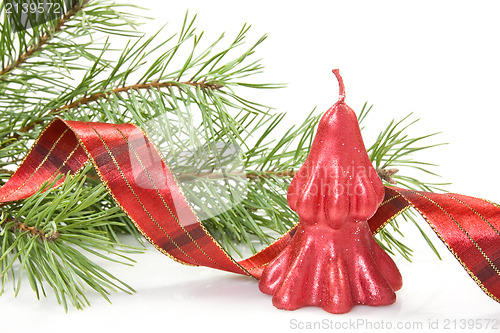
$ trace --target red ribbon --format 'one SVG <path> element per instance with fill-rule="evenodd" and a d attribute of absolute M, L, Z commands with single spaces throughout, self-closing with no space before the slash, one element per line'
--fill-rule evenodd
<path fill-rule="evenodd" d="M 53 186 L 61 185 L 67 173 L 74 174 L 81 170 L 90 160 L 115 201 L 130 218 L 142 234 L 160 251 L 180 263 L 197 266 L 204 266 L 259 278 L 263 269 L 289 242 L 295 231 L 294 227 L 272 244 L 252 257 L 239 262 L 233 259 L 207 231 L 185 198 L 174 176 L 151 141 L 141 129 L 131 124 L 116 124 L 70 121 L 55 119 L 41 134 L 26 158 L 13 176 L 0 190 L 0 203 L 4 204 L 27 198 L 37 192 L 45 182 L 53 181 L 59 174 L 63 176 Z M 411 206 L 419 212 L 483 291 L 496 301 L 500 303 L 500 206 L 485 200 L 452 193 L 438 194 L 391 187 L 386 187 L 385 199 L 374 216 L 369 221 L 371 229 L 375 234 L 393 218 Z"/>

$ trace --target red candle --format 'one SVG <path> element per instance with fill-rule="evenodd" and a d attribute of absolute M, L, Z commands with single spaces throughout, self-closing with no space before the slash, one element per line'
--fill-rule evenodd
<path fill-rule="evenodd" d="M 363 304 L 375 306 L 392 304 L 396 300 L 395 291 L 402 287 L 402 279 L 400 273 L 392 259 L 375 241 L 368 225 L 367 221 L 376 211 L 384 197 L 384 187 L 366 152 L 355 113 L 344 101 L 345 95 L 343 82 L 338 70 L 334 70 L 340 86 L 339 100 L 322 116 L 308 157 L 293 179 L 288 190 L 288 205 L 299 214 L 299 226 L 291 242 L 264 270 L 258 286 L 262 292 L 273 296 L 273 303 L 277 308 L 291 310 L 306 306 L 318 306 L 331 313 L 344 313 L 350 311 L 355 304 Z"/>

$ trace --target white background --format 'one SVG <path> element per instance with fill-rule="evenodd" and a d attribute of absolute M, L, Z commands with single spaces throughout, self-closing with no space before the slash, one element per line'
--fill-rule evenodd
<path fill-rule="evenodd" d="M 214 39 L 225 30 L 229 38 L 234 36 L 245 22 L 253 24 L 248 36 L 249 42 L 257 40 L 265 32 L 270 38 L 256 51 L 266 67 L 261 81 L 287 83 L 286 89 L 255 93 L 252 98 L 289 113 L 288 124 L 299 121 L 316 106 L 323 112 L 336 101 L 338 90 L 332 68 L 339 68 L 346 84 L 347 103 L 357 112 L 366 100 L 375 107 L 367 125 L 373 133 L 380 131 L 393 118 L 399 119 L 411 112 L 422 120 L 415 125 L 415 134 L 443 131 L 435 140 L 450 143 L 415 157 L 441 165 L 436 170 L 453 184 L 447 190 L 500 202 L 500 176 L 497 172 L 500 110 L 498 99 L 500 90 L 499 5 L 494 1 L 271 1 L 164 1 L 142 0 L 134 3 L 153 9 L 145 14 L 156 19 L 142 28 L 152 33 L 168 21 L 165 36 L 178 31 L 186 10 L 198 14 L 197 27 L 205 31 L 207 40 Z M 389 322 L 395 327 L 398 322 L 423 323 L 420 332 L 427 331 L 429 323 L 438 320 L 441 329 L 448 319 L 453 329 L 453 319 L 479 319 L 484 326 L 487 319 L 500 319 L 500 305 L 487 297 L 428 228 L 424 228 L 432 238 L 444 260 L 440 261 L 432 254 L 413 226 L 404 226 L 407 235 L 405 242 L 417 251 L 411 264 L 399 257 L 395 259 L 403 275 L 404 285 L 394 305 L 380 308 L 359 306 L 347 315 L 332 315 L 318 308 L 307 308 L 289 312 L 274 309 L 269 296 L 260 293 L 255 280 L 205 268 L 191 268 L 176 263 L 151 248 L 146 254 L 135 256 L 138 263 L 133 269 L 107 264 L 110 270 L 133 286 L 138 291 L 135 295 L 112 294 L 112 306 L 91 293 L 92 307 L 82 311 L 70 310 L 67 315 L 52 297 L 36 301 L 27 283 L 16 299 L 9 290 L 1 297 L 0 310 L 2 321 L 0 332 L 33 328 L 43 332 L 89 331 L 132 332 L 144 331 L 173 332 L 219 331 L 224 332 L 293 332 L 293 320 L 302 323 L 325 320 L 334 327 L 358 320 L 370 321 L 374 327 Z M 371 331 L 361 324 L 354 332 Z"/>

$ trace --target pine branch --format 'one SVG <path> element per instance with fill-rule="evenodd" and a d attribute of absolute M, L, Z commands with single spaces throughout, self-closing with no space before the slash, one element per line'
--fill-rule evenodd
<path fill-rule="evenodd" d="M 24 53 L 20 54 L 16 61 L 10 64 L 5 65 L 0 72 L 0 78 L 4 75 L 8 73 L 21 66 L 28 59 L 41 50 L 50 40 L 56 33 L 60 31 L 69 20 L 78 12 L 85 7 L 89 0 L 82 0 L 82 2 L 77 2 L 74 7 L 65 13 L 58 21 L 55 27 L 50 27 L 46 33 L 41 36 L 36 44 L 32 44 Z"/>
<path fill-rule="evenodd" d="M 62 177 L 58 177 L 51 183 L 47 183 L 33 196 L 18 203 L 13 203 L 1 208 L 0 231 L 1 244 L 0 271 L 2 291 L 8 279 L 12 279 L 17 294 L 24 274 L 37 296 L 45 295 L 44 285 L 48 284 L 53 290 L 60 304 L 67 308 L 69 302 L 77 309 L 89 304 L 86 296 L 85 285 L 96 291 L 108 300 L 109 291 L 118 290 L 130 293 L 133 289 L 93 262 L 93 257 L 97 256 L 106 260 L 129 265 L 134 262 L 125 255 L 139 250 L 113 241 L 108 233 L 111 226 L 123 227 L 118 218 L 124 214 L 116 206 L 103 210 L 96 206 L 97 202 L 106 201 L 107 193 L 103 184 L 93 187 L 87 187 L 85 176 L 90 170 L 89 164 L 80 174 L 73 177 L 67 176 L 63 184 L 57 188 L 52 188 L 53 184 Z M 17 268 L 13 265 L 17 262 L 21 265 Z"/>
<path fill-rule="evenodd" d="M 179 116 L 176 121 L 192 124 L 189 119 L 192 112 L 200 112 L 203 120 L 196 133 L 188 126 L 180 127 L 175 122 L 168 125 L 180 129 L 190 130 L 197 140 L 205 143 L 219 140 L 238 144 L 254 129 L 247 126 L 251 117 L 262 125 L 269 117 L 268 108 L 244 99 L 236 90 L 243 88 L 270 88 L 276 86 L 264 84 L 246 83 L 243 78 L 259 73 L 263 67 L 256 61 L 248 61 L 264 37 L 235 57 L 227 59 L 231 51 L 241 47 L 249 27 L 244 26 L 233 41 L 221 49 L 222 37 L 200 51 L 201 36 L 194 33 L 193 20 L 187 16 L 180 33 L 155 44 L 155 35 L 149 38 L 130 35 L 131 41 L 117 57 L 107 42 L 97 48 L 94 39 L 77 45 L 64 35 L 90 35 L 93 29 L 108 33 L 104 28 L 109 20 L 103 20 L 100 15 L 115 15 L 114 10 L 98 1 L 89 1 L 85 9 L 85 22 L 81 22 L 81 12 L 75 14 L 59 30 L 58 40 L 47 43 L 36 52 L 30 53 L 30 60 L 3 75 L 0 84 L 6 95 L 0 98 L 0 166 L 8 170 L 17 168 L 20 157 L 40 131 L 43 124 L 57 112 L 69 119 L 115 122 L 132 122 L 142 125 L 167 114 Z M 44 286 L 48 285 L 65 308 L 71 303 L 78 308 L 88 305 L 83 286 L 90 287 L 107 299 L 110 290 L 132 291 L 129 287 L 94 263 L 91 256 L 81 255 L 81 251 L 115 261 L 108 253 L 123 258 L 129 249 L 122 246 L 119 234 L 126 233 L 141 237 L 130 221 L 106 193 L 102 184 L 86 176 L 94 174 L 89 168 L 76 177 L 67 177 L 63 186 L 38 193 L 29 199 L 2 207 L 2 220 L 0 226 L 0 242 L 3 246 L 0 255 L 0 278 L 3 288 L 9 279 L 13 280 L 17 293 L 24 273 L 37 296 L 45 294 Z M 190 57 L 177 69 L 172 69 L 173 58 L 187 47 Z M 43 29 L 50 27 L 48 23 L 33 29 L 32 40 L 43 37 Z M 78 71 L 84 72 L 78 84 L 67 80 Z M 120 34 L 126 25 L 113 23 L 113 33 Z M 183 142 L 175 139 L 176 145 L 170 145 L 169 151 L 182 149 Z M 5 19 L 2 35 L 7 37 L 11 32 Z M 79 28 L 87 22 L 93 22 L 84 31 Z M 17 52 L 9 43 L 9 55 Z M 25 38 L 23 32 L 12 37 Z M 57 235 L 52 242 L 49 235 Z M 233 110 L 240 112 L 235 117 Z M 178 135 L 175 130 L 169 135 Z"/>
<path fill-rule="evenodd" d="M 110 34 L 121 35 L 126 35 L 132 38 L 138 36 L 137 32 L 129 31 L 127 27 L 135 28 L 136 24 L 131 20 L 129 14 L 119 11 L 121 5 L 107 4 L 100 1 L 80 1 L 82 7 L 74 13 L 70 10 L 61 20 L 49 21 L 29 30 L 13 31 L 11 24 L 4 11 L 0 12 L 1 23 L 0 54 L 3 64 L 8 63 L 13 64 L 19 59 L 24 59 L 21 65 L 3 75 L 0 80 L 0 108 L 8 108 L 10 113 L 0 113 L 1 121 L 10 124 L 10 131 L 14 132 L 20 123 L 27 122 L 42 118 L 48 111 L 66 103 L 66 92 L 73 90 L 75 86 L 73 78 L 82 76 L 77 72 L 88 71 L 93 68 L 97 70 L 110 64 L 110 60 L 104 57 L 104 53 L 110 54 L 109 43 L 105 42 L 101 44 L 92 35 L 111 27 Z M 45 41 L 42 48 L 36 48 L 40 41 Z M 36 130 L 30 138 L 36 137 Z"/>

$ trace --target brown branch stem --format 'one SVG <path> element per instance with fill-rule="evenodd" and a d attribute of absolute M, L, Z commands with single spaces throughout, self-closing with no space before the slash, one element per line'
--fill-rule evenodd
<path fill-rule="evenodd" d="M 203 178 L 208 179 L 227 179 L 232 177 L 234 178 L 238 177 L 239 178 L 244 177 L 250 180 L 254 180 L 265 179 L 274 177 L 281 178 L 287 178 L 285 177 L 293 178 L 297 171 L 293 170 L 289 170 L 281 171 L 277 172 L 272 170 L 266 171 L 260 171 L 258 172 L 252 171 L 244 173 L 226 173 L 214 172 L 192 173 L 177 174 L 176 177 L 178 181 L 186 181 Z M 392 184 L 396 184 L 395 183 L 391 176 L 398 172 L 398 169 L 384 169 L 386 168 L 377 170 L 377 172 L 380 178 Z M 85 176 L 93 180 L 99 181 L 98 175 L 94 174 L 90 174 Z"/>
<path fill-rule="evenodd" d="M 206 179 L 227 179 L 232 177 L 234 178 L 238 177 L 239 178 L 244 177 L 250 180 L 254 180 L 263 179 L 274 177 L 283 178 L 288 177 L 293 178 L 296 172 L 297 171 L 291 170 L 277 172 L 273 171 L 247 172 L 245 173 L 225 173 L 227 174 L 216 172 L 192 173 L 179 174 L 175 176 L 179 182 L 186 181 L 203 178 Z M 85 177 L 96 181 L 99 181 L 97 174 L 89 174 Z"/>
<path fill-rule="evenodd" d="M 59 20 L 57 24 L 54 28 L 50 29 L 44 34 L 39 39 L 38 43 L 32 45 L 23 53 L 19 56 L 15 62 L 6 65 L 0 72 L 0 77 L 7 73 L 12 71 L 20 66 L 25 63 L 27 59 L 37 52 L 41 50 L 43 46 L 47 44 L 50 39 L 56 32 L 60 31 L 67 21 L 72 17 L 87 4 L 89 0 L 84 0 L 81 5 L 79 2 L 70 10 L 63 15 Z"/>
<path fill-rule="evenodd" d="M 177 175 L 177 179 L 180 181 L 185 181 L 199 178 L 212 179 L 224 179 L 232 177 L 245 177 L 246 179 L 253 180 L 276 177 L 280 178 L 287 177 L 293 178 L 295 174 L 295 170 L 289 170 L 280 172 L 270 171 L 252 172 L 240 173 L 228 173 L 226 174 L 217 172 L 217 173 L 210 172 L 202 173 L 189 173 Z"/>
<path fill-rule="evenodd" d="M 381 179 L 389 183 L 389 184 L 396 185 L 397 183 L 397 181 L 391 176 L 393 176 L 400 170 L 396 168 L 380 168 L 382 169 L 377 169 L 377 173 Z"/>
<path fill-rule="evenodd" d="M 27 233 L 34 237 L 38 237 L 43 241 L 48 241 L 53 242 L 60 236 L 59 232 L 53 232 L 45 233 L 41 230 L 36 228 L 37 227 L 31 227 L 24 223 L 16 220 L 17 219 L 8 219 L 4 221 L 4 225 L 10 222 L 14 222 L 14 225 L 10 229 L 14 231 L 29 232 Z"/>
<path fill-rule="evenodd" d="M 216 90 L 221 89 L 223 86 L 217 83 L 206 83 L 205 81 L 195 82 L 191 81 L 179 82 L 172 81 L 162 82 L 154 81 L 156 82 L 149 82 L 114 88 L 114 89 L 104 92 L 97 93 L 87 96 L 85 96 L 77 100 L 56 109 L 51 110 L 48 114 L 53 115 L 58 114 L 67 110 L 78 108 L 81 105 L 85 105 L 103 98 L 106 98 L 113 94 L 117 95 L 121 93 L 125 93 L 131 90 L 139 90 L 157 88 L 180 87 L 183 85 L 187 85 L 195 87 L 198 87 L 203 90 L 207 89 Z M 18 132 L 26 132 L 32 129 L 37 125 L 42 124 L 41 119 L 30 123 L 22 127 Z M 19 136 L 15 135 L 13 137 L 17 138 Z"/>
<path fill-rule="evenodd" d="M 274 177 L 283 178 L 287 177 L 292 178 L 295 176 L 296 172 L 295 170 L 287 170 L 278 172 L 271 170 L 267 171 L 254 172 L 238 173 L 228 173 L 228 174 L 208 172 L 204 173 L 188 173 L 177 175 L 177 179 L 180 181 L 192 180 L 197 178 L 220 179 L 224 179 L 232 177 L 245 177 L 250 180 L 255 180 L 269 178 Z M 384 168 L 377 170 L 377 172 L 380 178 L 392 184 L 396 184 L 396 181 L 391 177 L 400 170 L 394 168 L 388 169 Z"/>
<path fill-rule="evenodd" d="M 1 168 L 0 169 L 0 173 L 12 175 L 14 174 L 14 171 Z"/>

